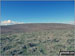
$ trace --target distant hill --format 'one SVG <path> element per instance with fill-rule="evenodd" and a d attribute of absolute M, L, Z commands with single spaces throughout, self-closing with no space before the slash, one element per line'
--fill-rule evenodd
<path fill-rule="evenodd" d="M 69 29 L 69 30 L 74 28 L 74 25 L 67 24 L 57 23 L 30 23 L 28 24 L 22 24 L 10 25 L 4 26 L 0 26 L 1 28 L 1 32 L 2 34 L 6 33 L 10 33 L 23 32 L 29 32 L 43 30 L 54 30 L 59 29 L 60 30 L 65 29 Z"/>

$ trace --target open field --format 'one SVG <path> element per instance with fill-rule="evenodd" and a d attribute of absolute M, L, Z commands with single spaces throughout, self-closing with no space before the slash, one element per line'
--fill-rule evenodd
<path fill-rule="evenodd" d="M 45 56 L 43 55 L 47 56 L 45 55 L 52 56 L 58 56 L 60 49 L 64 51 L 66 50 L 70 51 L 74 51 L 75 49 L 74 45 L 75 45 L 74 41 L 75 41 L 74 35 L 75 37 L 75 30 L 74 32 L 75 28 L 74 28 L 75 26 L 74 25 L 64 24 L 46 23 L 48 24 L 44 23 L 39 23 L 37 24 L 23 24 L 13 25 L 5 26 L 1 26 L 1 34 L 0 41 L 1 39 L 0 45 L 1 49 L 0 51 L 2 55 L 8 56 L 13 55 L 13 56 L 17 55 L 16 56 L 20 55 L 23 56 L 21 55 L 28 56 L 36 56 L 34 55 L 39 56 Z"/>

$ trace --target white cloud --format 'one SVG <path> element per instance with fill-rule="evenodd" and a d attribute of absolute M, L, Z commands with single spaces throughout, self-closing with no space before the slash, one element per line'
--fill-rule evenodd
<path fill-rule="evenodd" d="M 10 20 L 4 20 L 6 21 L 1 21 L 0 24 L 3 25 L 7 25 L 18 24 L 23 24 L 25 22 L 18 22 Z"/>
<path fill-rule="evenodd" d="M 1 20 L 0 25 L 8 25 L 19 24 L 23 24 L 25 22 L 18 22 L 10 20 L 4 20 L 6 21 L 2 21 Z M 75 22 L 73 21 L 68 21 L 66 22 L 58 22 L 60 23 L 71 24 L 75 24 Z"/>

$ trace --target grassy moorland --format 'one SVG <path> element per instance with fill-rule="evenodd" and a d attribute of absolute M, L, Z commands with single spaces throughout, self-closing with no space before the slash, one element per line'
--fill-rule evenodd
<path fill-rule="evenodd" d="M 34 55 L 39 56 L 45 56 L 43 55 L 47 56 L 45 55 L 52 56 L 58 56 L 60 49 L 64 51 L 66 50 L 73 51 L 75 50 L 74 45 L 75 38 L 73 37 L 75 36 L 74 29 L 74 25 L 62 24 L 25 24 L 23 25 L 15 25 L 5 26 L 1 26 L 2 33 L 1 34 L 0 40 L 1 40 L 0 44 L 1 48 L 0 53 L 1 51 L 1 55 L 9 56 L 11 55 L 16 56 L 20 55 L 23 56 L 21 55 L 28 56 L 36 56 Z"/>

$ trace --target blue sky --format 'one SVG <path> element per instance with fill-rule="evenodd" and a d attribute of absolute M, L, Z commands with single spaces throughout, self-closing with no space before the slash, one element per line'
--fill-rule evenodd
<path fill-rule="evenodd" d="M 15 21 L 19 22 L 30 23 L 28 22 L 33 23 L 50 23 L 48 22 L 52 23 L 55 22 L 55 23 L 59 22 L 58 23 L 62 22 L 66 22 L 66 23 L 70 21 L 74 21 L 74 2 L 70 1 L 71 2 L 67 1 L 62 1 L 64 2 L 60 1 L 62 2 L 56 1 L 51 2 L 53 1 L 48 2 L 50 1 L 37 1 L 39 2 L 35 1 L 2 1 L 1 4 L 1 16 L 2 20 L 1 18 L 2 21 L 7 20 Z"/>

